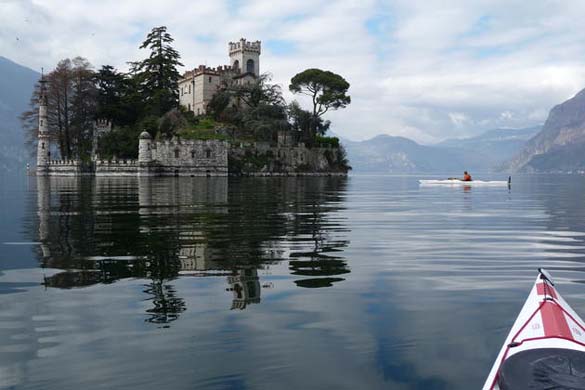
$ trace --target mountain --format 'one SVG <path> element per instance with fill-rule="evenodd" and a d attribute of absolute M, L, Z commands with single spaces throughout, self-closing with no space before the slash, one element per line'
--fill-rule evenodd
<path fill-rule="evenodd" d="M 469 170 L 473 172 L 484 172 L 489 171 L 500 165 L 520 151 L 530 137 L 538 131 L 540 127 L 532 127 L 524 129 L 496 129 L 488 131 L 476 137 L 460 139 L 450 139 L 434 145 L 421 145 L 407 138 L 381 135 L 362 142 L 343 141 L 351 165 L 356 172 L 397 173 L 413 173 L 417 172 L 434 173 L 442 173 L 453 172 L 457 174 L 464 170 Z"/>
<path fill-rule="evenodd" d="M 531 139 L 543 127 L 540 126 L 518 129 L 495 129 L 487 131 L 475 137 L 459 139 L 449 139 L 438 144 L 439 147 L 446 147 L 459 149 L 468 151 L 475 154 L 474 158 L 482 161 L 484 167 L 492 169 L 500 165 L 504 162 L 510 159 L 523 149 L 529 139 Z"/>
<path fill-rule="evenodd" d="M 506 168 L 512 171 L 531 172 L 566 172 L 578 170 L 585 170 L 585 88 L 570 99 L 552 108 L 542 130 L 529 141 L 523 150 L 506 164 Z"/>
<path fill-rule="evenodd" d="M 24 145 L 23 134 L 18 116 L 28 108 L 28 104 L 36 81 L 40 78 L 40 74 L 28 68 L 15 63 L 1 56 L 0 57 L 0 172 L 13 171 L 18 170 L 23 168 L 28 158 Z"/>

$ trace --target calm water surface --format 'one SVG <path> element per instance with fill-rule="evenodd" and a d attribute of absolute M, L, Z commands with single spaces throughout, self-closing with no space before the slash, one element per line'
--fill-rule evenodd
<path fill-rule="evenodd" d="M 517 176 L 511 189 L 418 187 L 418 177 L 355 176 L 348 178 L 260 178 L 256 179 L 184 178 L 0 178 L 0 388 L 13 389 L 356 389 L 479 389 L 527 294 L 540 266 L 548 267 L 558 282 L 558 289 L 577 312 L 585 314 L 585 177 Z"/>

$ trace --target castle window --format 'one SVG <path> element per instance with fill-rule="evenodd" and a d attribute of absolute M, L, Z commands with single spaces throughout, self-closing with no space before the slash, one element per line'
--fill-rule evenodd
<path fill-rule="evenodd" d="M 179 158 L 179 149 L 176 149 L 174 150 L 175 158 Z"/>
<path fill-rule="evenodd" d="M 43 126 L 43 121 L 41 118 L 40 123 L 40 125 Z"/>
<path fill-rule="evenodd" d="M 209 83 L 213 82 L 212 81 L 212 77 L 210 75 L 209 79 Z"/>
<path fill-rule="evenodd" d="M 206 152 L 206 157 L 207 159 L 211 158 L 211 150 L 207 149 Z"/>
<path fill-rule="evenodd" d="M 45 143 L 43 143 L 45 142 L 41 143 L 41 147 L 44 151 L 45 147 Z"/>
<path fill-rule="evenodd" d="M 191 93 L 191 85 L 189 85 L 188 92 L 190 95 Z"/>
<path fill-rule="evenodd" d="M 240 64 L 239 66 L 239 61 L 237 60 L 235 60 L 233 64 L 234 71 L 235 70 L 239 70 Z"/>
<path fill-rule="evenodd" d="M 185 95 L 184 94 L 184 87 L 181 87 L 181 96 Z"/>
<path fill-rule="evenodd" d="M 191 105 L 189 102 L 188 107 L 188 111 L 191 111 Z"/>
<path fill-rule="evenodd" d="M 200 108 L 198 108 L 197 111 L 197 115 L 200 115 Z"/>
<path fill-rule="evenodd" d="M 254 60 L 250 59 L 246 62 L 246 71 L 249 73 L 255 73 L 255 71 Z"/>
<path fill-rule="evenodd" d="M 191 152 L 191 158 L 194 159 L 195 157 L 195 152 L 193 149 Z"/>

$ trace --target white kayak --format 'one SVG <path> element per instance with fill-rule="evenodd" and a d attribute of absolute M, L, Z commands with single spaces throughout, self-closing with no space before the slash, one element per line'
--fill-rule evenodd
<path fill-rule="evenodd" d="M 585 389 L 585 325 L 583 321 L 557 292 L 550 276 L 545 270 L 539 269 L 539 275 L 504 344 L 484 385 L 483 390 L 549 389 Z"/>
<path fill-rule="evenodd" d="M 462 186 L 507 186 L 511 185 L 511 180 L 505 181 L 483 181 L 479 180 L 465 181 L 458 179 L 444 179 L 442 180 L 419 180 L 420 185 L 426 186 L 427 185 L 439 185 Z"/>

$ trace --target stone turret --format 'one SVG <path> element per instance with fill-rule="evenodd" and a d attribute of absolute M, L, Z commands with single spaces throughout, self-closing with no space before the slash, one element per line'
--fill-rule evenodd
<path fill-rule="evenodd" d="M 46 81 L 43 75 L 40 81 L 39 115 L 38 139 L 37 150 L 37 170 L 36 168 L 37 175 L 42 175 L 40 176 L 48 175 L 49 171 L 50 153 L 50 139 L 48 127 L 48 101 L 46 87 Z"/>
<path fill-rule="evenodd" d="M 241 73 L 247 73 L 252 74 L 257 77 L 260 75 L 259 61 L 259 57 L 261 53 L 261 41 L 249 42 L 242 37 L 238 42 L 229 42 L 229 54 L 232 68 L 239 69 Z"/>
<path fill-rule="evenodd" d="M 94 124 L 93 134 L 92 141 L 92 150 L 91 155 L 92 161 L 96 161 L 99 157 L 97 152 L 100 138 L 104 135 L 112 131 L 112 124 L 110 120 L 104 119 L 97 119 Z"/>
<path fill-rule="evenodd" d="M 139 163 L 148 163 L 152 162 L 152 137 L 147 131 L 143 131 L 139 137 L 139 155 L 138 159 Z"/>

